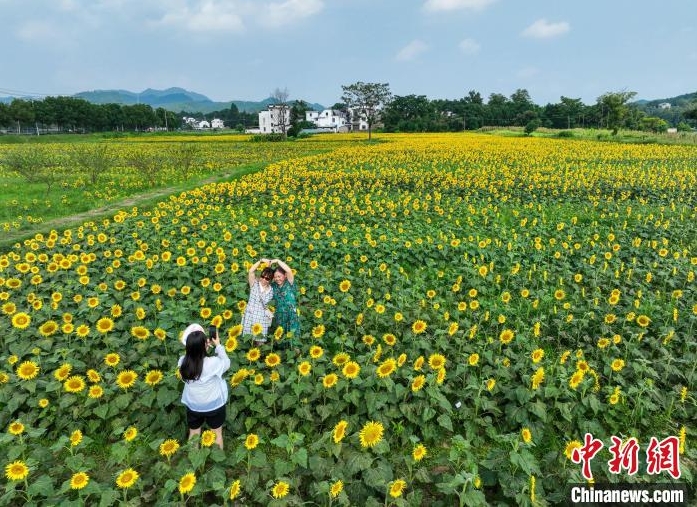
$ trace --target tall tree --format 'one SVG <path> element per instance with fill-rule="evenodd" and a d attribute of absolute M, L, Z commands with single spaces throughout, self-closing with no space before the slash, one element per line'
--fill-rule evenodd
<path fill-rule="evenodd" d="M 342 85 L 342 89 L 343 93 L 341 99 L 347 106 L 351 110 L 367 123 L 368 127 L 368 139 L 371 139 L 372 131 L 372 127 L 379 117 L 380 112 L 383 107 L 390 102 L 392 95 L 389 88 L 389 83 L 365 83 L 360 81 L 350 85 Z"/>
<path fill-rule="evenodd" d="M 609 92 L 602 95 L 597 99 L 597 103 L 601 110 L 601 113 L 607 128 L 612 130 L 613 135 L 616 135 L 618 131 L 623 125 L 624 120 L 628 116 L 630 107 L 626 104 L 636 95 L 636 92 L 623 91 L 621 92 Z"/>
<path fill-rule="evenodd" d="M 274 101 L 274 105 L 276 108 L 277 115 L 275 119 L 277 120 L 277 125 L 280 129 L 284 137 L 287 135 L 287 129 L 290 118 L 290 109 L 288 103 L 289 93 L 287 88 L 279 89 L 281 88 L 277 88 L 272 92 L 271 97 Z M 272 114 L 272 122 L 273 120 L 273 112 Z"/>

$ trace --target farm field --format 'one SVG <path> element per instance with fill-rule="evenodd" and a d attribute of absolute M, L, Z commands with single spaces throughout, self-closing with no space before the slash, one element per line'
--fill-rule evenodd
<path fill-rule="evenodd" d="M 0 252 L 0 453 L 4 458 L 0 505 L 528 505 L 561 505 L 568 502 L 568 484 L 589 482 L 572 458 L 587 433 L 605 444 L 590 465 L 594 482 L 678 482 L 695 491 L 697 390 L 697 147 L 637 145 L 464 134 L 379 135 L 380 143 L 305 140 L 294 143 L 237 143 L 201 148 L 207 161 L 199 176 L 224 173 L 233 161 L 272 160 L 262 171 L 180 192 L 149 207 L 127 207 L 108 217 L 63 230 L 46 231 Z M 231 360 L 224 452 L 213 445 L 208 435 L 188 443 L 176 363 L 183 350 L 178 337 L 189 322 L 219 324 Z M 287 337 L 280 335 L 267 346 L 254 348 L 239 326 L 247 295 L 246 268 L 261 257 L 281 258 L 296 270 L 303 330 L 299 355 L 277 348 Z M 142 191 L 142 173 L 113 169 L 90 190 L 74 190 L 109 195 Z M 612 436 L 638 441 L 638 472 L 610 472 Z M 681 477 L 655 465 L 646 453 L 653 439 L 676 447 Z M 152 154 L 150 144 L 122 141 L 114 149 L 120 158 L 135 149 Z M 152 185 L 169 185 L 179 177 L 175 165 Z M 26 215 L 22 203 L 12 216 Z"/>

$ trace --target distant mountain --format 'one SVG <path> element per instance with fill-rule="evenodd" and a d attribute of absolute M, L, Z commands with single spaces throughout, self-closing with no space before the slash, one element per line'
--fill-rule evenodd
<path fill-rule="evenodd" d="M 208 113 L 228 109 L 233 102 L 240 112 L 257 112 L 265 109 L 275 101 L 270 97 L 260 101 L 249 101 L 235 100 L 227 102 L 216 102 L 203 95 L 180 88 L 175 87 L 162 90 L 147 89 L 139 93 L 123 90 L 100 90 L 81 92 L 73 95 L 95 104 L 101 104 L 114 103 L 127 105 L 142 104 L 147 104 L 154 108 L 160 107 L 175 112 L 185 111 L 191 113 Z M 321 109 L 325 107 L 316 103 L 309 106 L 314 109 Z"/>

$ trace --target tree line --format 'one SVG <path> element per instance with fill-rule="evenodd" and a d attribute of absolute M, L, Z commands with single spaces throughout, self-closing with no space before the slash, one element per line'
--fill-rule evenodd
<path fill-rule="evenodd" d="M 661 132 L 672 126 L 685 131 L 697 125 L 697 106 L 674 115 L 670 120 L 648 115 L 639 105 L 629 103 L 636 92 L 611 92 L 601 95 L 594 104 L 586 105 L 579 99 L 562 96 L 559 102 L 542 106 L 534 104 L 527 89 L 518 89 L 508 97 L 499 93 L 491 93 L 486 100 L 479 92 L 472 90 L 460 99 L 429 99 L 424 95 L 392 96 L 387 83 L 359 83 L 343 87 L 342 102 L 335 104 L 331 108 L 342 110 L 358 106 L 363 115 L 387 132 L 428 132 L 474 130 L 484 127 L 519 126 L 531 131 L 539 127 L 560 129 L 589 128 L 628 129 Z M 148 104 L 123 105 L 119 104 L 93 104 L 81 98 L 61 96 L 49 97 L 40 100 L 14 99 L 8 104 L 0 102 L 0 128 L 11 128 L 18 131 L 55 129 L 64 132 L 142 131 L 152 129 L 176 130 L 189 127 L 181 121 L 185 115 L 199 119 L 212 116 L 223 120 L 226 127 L 239 130 L 258 125 L 258 113 L 240 112 L 233 102 L 229 108 L 207 114 L 182 111 L 177 113 L 159 107 L 154 109 Z M 303 125 L 307 104 L 301 100 L 290 104 L 292 125 L 299 130 Z"/>

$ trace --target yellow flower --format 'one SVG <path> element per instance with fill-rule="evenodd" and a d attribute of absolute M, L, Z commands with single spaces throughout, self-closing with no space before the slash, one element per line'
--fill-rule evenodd
<path fill-rule="evenodd" d="M 514 333 L 512 330 L 508 329 L 504 329 L 500 334 L 499 339 L 503 344 L 508 344 L 512 341 L 514 337 Z"/>
<path fill-rule="evenodd" d="M 5 474 L 8 480 L 17 481 L 25 479 L 28 475 L 29 469 L 26 464 L 22 461 L 17 460 L 5 466 Z"/>
<path fill-rule="evenodd" d="M 200 441 L 202 447 L 210 447 L 216 440 L 216 435 L 214 431 L 209 428 L 201 433 L 201 437 Z"/>
<path fill-rule="evenodd" d="M 109 353 L 104 357 L 104 362 L 107 366 L 114 367 L 118 365 L 120 361 L 120 358 L 119 354 L 115 353 Z"/>
<path fill-rule="evenodd" d="M 275 353 L 269 353 L 265 359 L 265 363 L 269 368 L 273 368 L 279 365 L 281 361 L 279 355 Z"/>
<path fill-rule="evenodd" d="M 349 379 L 353 379 L 357 377 L 360 372 L 360 367 L 358 363 L 353 361 L 348 361 L 344 366 L 342 370 L 342 374 Z"/>
<path fill-rule="evenodd" d="M 133 326 L 131 329 L 131 335 L 137 339 L 139 340 L 143 340 L 147 339 L 150 334 L 150 331 L 146 328 L 142 326 Z"/>
<path fill-rule="evenodd" d="M 412 331 L 416 334 L 420 334 L 426 331 L 427 325 L 423 320 L 418 320 L 412 324 Z"/>
<path fill-rule="evenodd" d="M 425 358 L 423 356 L 419 356 L 415 361 L 413 366 L 414 370 L 419 371 L 421 370 L 424 362 L 425 362 Z"/>
<path fill-rule="evenodd" d="M 24 432 L 25 428 L 23 424 L 19 421 L 15 421 L 9 425 L 8 432 L 13 435 L 17 436 L 22 434 Z"/>
<path fill-rule="evenodd" d="M 78 472 L 73 474 L 70 480 L 70 485 L 71 489 L 76 490 L 83 489 L 87 485 L 89 481 L 89 477 L 87 473 L 83 472 Z"/>
<path fill-rule="evenodd" d="M 486 387 L 488 391 L 492 391 L 494 388 L 496 384 L 496 380 L 493 378 L 489 378 L 486 382 Z"/>
<path fill-rule="evenodd" d="M 163 378 L 163 373 L 159 370 L 150 370 L 145 377 L 145 383 L 151 386 L 154 386 L 161 382 Z"/>
<path fill-rule="evenodd" d="M 64 390 L 68 392 L 75 393 L 81 392 L 85 387 L 85 383 L 84 379 L 80 376 L 72 376 L 65 381 L 64 386 Z"/>
<path fill-rule="evenodd" d="M 90 329 L 88 325 L 82 324 L 77 327 L 76 332 L 77 336 L 81 338 L 85 338 L 89 333 Z"/>
<path fill-rule="evenodd" d="M 442 368 L 438 370 L 438 371 L 436 379 L 437 384 L 441 385 L 444 381 L 446 376 L 446 368 Z"/>
<path fill-rule="evenodd" d="M 90 382 L 95 383 L 100 382 L 101 380 L 101 376 L 97 371 L 93 369 L 89 369 L 87 372 L 87 377 Z"/>
<path fill-rule="evenodd" d="M 72 369 L 72 365 L 68 363 L 63 363 L 54 373 L 54 378 L 59 381 L 65 381 L 68 377 Z"/>
<path fill-rule="evenodd" d="M 35 378 L 38 374 L 40 370 L 39 366 L 35 362 L 31 361 L 25 361 L 20 364 L 16 369 L 16 373 L 19 378 L 23 380 L 30 380 Z"/>
<path fill-rule="evenodd" d="M 543 358 L 545 354 L 544 350 L 539 348 L 533 351 L 531 355 L 532 360 L 535 364 L 540 362 Z"/>
<path fill-rule="evenodd" d="M 319 359 L 324 353 L 322 347 L 315 345 L 311 347 L 309 352 L 312 359 Z"/>
<path fill-rule="evenodd" d="M 340 420 L 335 426 L 332 433 L 333 439 L 335 443 L 341 442 L 345 435 L 345 432 L 348 425 L 348 422 L 344 420 Z"/>
<path fill-rule="evenodd" d="M 377 368 L 376 372 L 379 378 L 384 378 L 390 376 L 396 369 L 396 361 L 392 358 L 388 358 L 380 364 Z"/>
<path fill-rule="evenodd" d="M 480 358 L 479 354 L 475 353 L 471 353 L 468 359 L 469 366 L 476 366 L 478 363 Z"/>
<path fill-rule="evenodd" d="M 137 373 L 132 370 L 125 370 L 118 373 L 117 377 L 116 382 L 119 387 L 123 389 L 128 389 L 134 385 L 138 377 Z"/>
<path fill-rule="evenodd" d="M 138 434 L 138 429 L 134 426 L 129 426 L 125 431 L 123 435 L 124 440 L 128 442 L 132 441 L 136 438 Z"/>
<path fill-rule="evenodd" d="M 397 479 L 391 483 L 389 490 L 390 497 L 396 498 L 401 496 L 406 487 L 406 482 L 401 479 Z"/>
<path fill-rule="evenodd" d="M 573 440 L 568 443 L 565 448 L 564 452 L 565 456 L 570 460 L 572 456 L 573 450 L 577 448 L 581 448 L 583 444 L 581 442 L 577 440 Z"/>
<path fill-rule="evenodd" d="M 257 435 L 252 433 L 252 434 L 247 435 L 244 445 L 247 450 L 252 450 L 257 447 L 259 443 L 259 439 Z"/>
<path fill-rule="evenodd" d="M 111 318 L 103 317 L 98 320 L 96 326 L 99 333 L 105 334 L 113 330 L 114 326 L 114 322 Z"/>
<path fill-rule="evenodd" d="M 225 348 L 228 353 L 235 351 L 237 349 L 238 345 L 237 339 L 234 337 L 230 337 L 226 340 L 225 344 Z"/>
<path fill-rule="evenodd" d="M 251 327 L 251 331 L 252 335 L 257 336 L 261 334 L 263 330 L 263 326 L 259 323 L 254 323 Z"/>
<path fill-rule="evenodd" d="M 340 479 L 331 485 L 329 493 L 331 498 L 337 498 L 343 490 L 343 483 Z"/>
<path fill-rule="evenodd" d="M 584 372 L 580 370 L 576 370 L 569 380 L 569 384 L 571 388 L 575 390 L 579 385 L 583 379 L 584 377 Z"/>
<path fill-rule="evenodd" d="M 544 380 L 545 376 L 545 371 L 543 367 L 541 367 L 536 370 L 531 379 L 531 388 L 534 390 L 538 389 Z"/>
<path fill-rule="evenodd" d="M 624 367 L 625 365 L 625 361 L 621 359 L 614 359 L 611 364 L 611 369 L 616 372 L 617 372 L 621 371 Z"/>
<path fill-rule="evenodd" d="M 530 429 L 526 427 L 524 427 L 521 431 L 521 436 L 525 444 L 532 442 L 532 435 Z"/>
<path fill-rule="evenodd" d="M 391 333 L 388 333 L 383 335 L 383 340 L 386 345 L 390 346 L 394 346 L 397 340 L 395 335 Z"/>
<path fill-rule="evenodd" d="M 332 360 L 333 364 L 337 366 L 338 367 L 340 367 L 346 364 L 350 359 L 350 355 L 344 352 L 340 352 L 335 355 Z"/>
<path fill-rule="evenodd" d="M 78 429 L 73 431 L 69 438 L 72 447 L 79 445 L 82 441 L 83 437 L 82 431 Z"/>
<path fill-rule="evenodd" d="M 168 458 L 174 454 L 178 450 L 180 446 L 176 439 L 168 439 L 163 442 L 159 447 L 159 454 Z"/>
<path fill-rule="evenodd" d="M 364 425 L 359 434 L 360 443 L 363 448 L 373 447 L 382 440 L 384 429 L 383 425 L 379 422 L 370 421 Z"/>
<path fill-rule="evenodd" d="M 261 356 L 260 348 L 250 348 L 246 355 L 247 360 L 251 362 L 254 362 L 258 360 Z"/>
<path fill-rule="evenodd" d="M 93 399 L 97 399 L 102 397 L 103 393 L 103 388 L 99 385 L 91 385 L 88 391 L 88 394 L 89 398 Z"/>
<path fill-rule="evenodd" d="M 640 315 L 636 317 L 636 323 L 641 327 L 647 328 L 650 323 L 650 319 L 648 316 L 644 315 Z"/>
<path fill-rule="evenodd" d="M 189 472 L 182 476 L 179 482 L 178 489 L 181 495 L 191 492 L 194 487 L 196 483 L 196 477 L 193 472 Z"/>
<path fill-rule="evenodd" d="M 132 487 L 139 478 L 139 473 L 130 467 L 119 474 L 116 479 L 116 484 L 119 488 L 126 489 Z"/>
<path fill-rule="evenodd" d="M 364 335 L 362 338 L 363 343 L 369 347 L 373 345 L 375 341 L 375 338 L 371 335 Z"/>
<path fill-rule="evenodd" d="M 445 366 L 446 362 L 446 358 L 442 355 L 437 353 L 429 356 L 428 363 L 430 367 L 434 370 L 440 370 Z"/>
<path fill-rule="evenodd" d="M 57 332 L 59 328 L 59 324 L 52 320 L 48 320 L 39 327 L 39 331 L 42 336 L 47 337 L 51 336 Z"/>
<path fill-rule="evenodd" d="M 38 401 L 38 404 L 40 408 L 44 408 L 48 407 L 49 403 L 49 400 L 45 398 L 43 398 Z"/>
<path fill-rule="evenodd" d="M 338 376 L 334 373 L 330 373 L 323 377 L 323 386 L 327 389 L 331 388 L 335 386 L 338 380 Z"/>
<path fill-rule="evenodd" d="M 31 321 L 31 317 L 27 314 L 23 312 L 18 312 L 13 315 L 12 320 L 12 326 L 18 329 L 25 329 L 30 325 Z"/>
<path fill-rule="evenodd" d="M 342 280 L 344 281 L 340 282 L 339 287 L 340 291 L 345 293 L 349 291 L 351 287 L 351 282 L 348 280 Z"/>
<path fill-rule="evenodd" d="M 411 388 L 412 392 L 416 392 L 423 388 L 423 387 L 425 383 L 425 376 L 423 375 L 419 375 L 412 380 Z"/>
<path fill-rule="evenodd" d="M 298 371 L 301 376 L 307 376 L 311 371 L 312 366 L 311 366 L 310 362 L 304 361 L 298 365 Z"/>
<path fill-rule="evenodd" d="M 412 455 L 413 459 L 418 462 L 419 461 L 420 461 L 427 455 L 427 451 L 426 447 L 422 444 L 418 444 L 413 450 Z"/>
<path fill-rule="evenodd" d="M 233 482 L 230 487 L 229 494 L 229 498 L 230 500 L 234 500 L 240 494 L 241 490 L 241 483 L 239 479 Z"/>
<path fill-rule="evenodd" d="M 289 484 L 283 481 L 279 481 L 273 486 L 272 491 L 272 496 L 277 499 L 283 498 L 288 494 L 289 490 Z"/>

